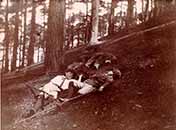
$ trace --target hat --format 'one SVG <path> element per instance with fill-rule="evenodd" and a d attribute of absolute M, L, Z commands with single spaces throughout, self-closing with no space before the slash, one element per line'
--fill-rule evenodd
<path fill-rule="evenodd" d="M 111 60 L 105 60 L 105 63 L 111 63 Z"/>

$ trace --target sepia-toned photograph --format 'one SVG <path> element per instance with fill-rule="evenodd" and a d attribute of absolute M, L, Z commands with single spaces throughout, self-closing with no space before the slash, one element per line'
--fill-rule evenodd
<path fill-rule="evenodd" d="M 0 90 L 1 130 L 176 130 L 176 0 L 0 0 Z"/>

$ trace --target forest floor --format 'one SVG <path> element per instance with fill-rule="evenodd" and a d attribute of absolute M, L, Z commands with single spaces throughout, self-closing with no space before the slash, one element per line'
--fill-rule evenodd
<path fill-rule="evenodd" d="M 96 92 L 74 101 L 64 106 L 62 111 L 49 113 L 47 114 L 16 125 L 13 125 L 15 121 L 19 120 L 26 109 L 31 107 L 34 100 L 25 86 L 24 83 L 14 83 L 14 84 L 2 87 L 2 113 L 2 130 L 80 130 L 176 130 L 176 24 L 172 24 L 167 27 L 156 31 L 148 32 L 138 36 L 115 43 L 110 45 L 106 44 L 101 46 L 101 50 L 104 51 L 111 52 L 116 55 L 119 61 L 119 68 L 121 69 L 123 76 L 112 85 L 107 88 L 102 92 Z M 41 84 L 43 79 L 48 80 L 48 76 L 43 76 L 31 81 L 34 83 Z"/>

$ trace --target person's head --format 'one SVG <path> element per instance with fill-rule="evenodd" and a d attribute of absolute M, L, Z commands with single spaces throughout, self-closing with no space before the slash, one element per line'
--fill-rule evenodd
<path fill-rule="evenodd" d="M 69 69 L 68 68 L 65 72 L 65 75 L 67 79 L 72 79 L 73 78 L 75 73 L 74 72 L 73 70 Z"/>
<path fill-rule="evenodd" d="M 121 78 L 122 74 L 120 70 L 118 68 L 114 68 L 113 70 L 114 74 L 114 79 L 116 79 Z"/>
<path fill-rule="evenodd" d="M 114 74 L 112 70 L 108 70 L 110 71 L 107 71 L 106 75 L 109 81 L 113 81 L 114 79 L 113 75 L 114 77 Z"/>

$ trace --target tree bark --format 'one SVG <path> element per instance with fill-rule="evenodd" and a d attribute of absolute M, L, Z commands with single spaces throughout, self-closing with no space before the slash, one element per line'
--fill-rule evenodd
<path fill-rule="evenodd" d="M 8 15 L 9 11 L 8 10 L 9 0 L 7 0 L 6 8 L 5 21 L 5 70 L 3 71 L 8 72 L 9 70 L 9 41 L 10 43 L 9 36 L 9 28 Z"/>
<path fill-rule="evenodd" d="M 126 27 L 128 28 L 133 22 L 133 10 L 134 0 L 128 0 L 128 3 L 127 14 Z"/>
<path fill-rule="evenodd" d="M 34 56 L 34 52 L 35 38 L 35 26 L 36 12 L 36 4 L 34 0 L 33 0 L 32 5 L 32 12 L 31 25 L 30 40 L 28 51 L 28 59 L 27 57 L 28 62 L 27 65 L 30 65 L 34 63 L 34 58 L 33 60 Z"/>
<path fill-rule="evenodd" d="M 149 17 L 149 0 L 146 0 L 146 3 L 144 15 L 144 21 L 147 21 Z"/>
<path fill-rule="evenodd" d="M 23 42 L 22 55 L 22 67 L 24 67 L 25 63 L 25 57 L 26 53 L 25 55 L 26 45 L 26 27 L 27 23 L 26 25 L 27 17 L 27 0 L 25 0 L 24 9 L 25 9 L 24 12 L 24 30 L 23 34 L 24 32 Z"/>
<path fill-rule="evenodd" d="M 17 61 L 17 51 L 19 43 L 18 44 L 19 40 L 19 37 L 18 39 L 19 35 L 19 6 L 20 2 L 15 3 L 17 4 L 16 14 L 15 19 L 15 26 L 14 39 L 13 50 L 13 54 L 11 66 L 11 71 L 15 71 L 16 69 L 17 63 L 16 65 Z"/>
<path fill-rule="evenodd" d="M 58 72 L 60 69 L 62 64 L 60 61 L 60 57 L 61 59 L 63 49 L 64 41 L 64 33 L 65 9 L 65 0 L 50 0 L 49 5 L 48 28 L 47 32 L 46 47 L 46 51 L 45 62 L 46 68 L 48 72 Z"/>
<path fill-rule="evenodd" d="M 91 37 L 90 44 L 93 45 L 97 43 L 98 42 L 97 38 L 98 40 L 98 28 L 99 18 L 98 14 L 99 10 L 98 12 L 99 8 L 99 0 L 92 0 L 92 26 Z"/>
<path fill-rule="evenodd" d="M 160 1 L 156 0 L 154 0 L 154 13 L 153 17 L 156 18 L 160 15 L 161 11 L 162 10 L 160 5 Z"/>
<path fill-rule="evenodd" d="M 88 7 L 89 0 L 86 0 L 86 21 L 85 26 L 86 24 L 85 37 L 85 42 L 86 44 L 89 43 L 89 42 L 90 38 L 89 40 L 90 30 L 90 26 L 89 28 L 90 24 L 89 14 L 88 10 L 89 12 Z"/>
<path fill-rule="evenodd" d="M 109 22 L 108 35 L 112 35 L 114 32 L 114 23 L 115 25 L 114 20 L 114 14 L 115 8 L 117 4 L 117 0 L 112 0 L 111 5 L 111 7 L 109 17 Z"/>

